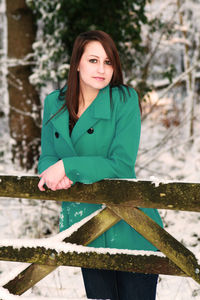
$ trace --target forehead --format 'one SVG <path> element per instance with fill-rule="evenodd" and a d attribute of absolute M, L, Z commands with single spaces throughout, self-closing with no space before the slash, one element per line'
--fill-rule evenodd
<path fill-rule="evenodd" d="M 83 54 L 88 55 L 94 55 L 103 57 L 107 57 L 107 55 L 101 43 L 97 41 L 92 41 L 88 43 L 87 43 L 85 47 L 84 52 Z"/>

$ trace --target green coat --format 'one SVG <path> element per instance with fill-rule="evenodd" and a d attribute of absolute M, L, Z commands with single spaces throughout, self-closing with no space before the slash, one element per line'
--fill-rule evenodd
<path fill-rule="evenodd" d="M 137 95 L 134 89 L 130 88 L 130 96 L 125 88 L 126 102 L 121 99 L 122 94 L 117 87 L 112 89 L 112 101 L 110 101 L 110 87 L 108 86 L 99 91 L 95 99 L 80 117 L 75 126 L 70 137 L 69 132 L 69 114 L 67 110 L 61 112 L 53 118 L 47 124 L 46 122 L 57 112 L 64 102 L 58 99 L 59 91 L 57 90 L 48 95 L 45 100 L 42 133 L 42 152 L 39 161 L 39 174 L 53 164 L 62 158 L 64 165 L 66 174 L 74 183 L 79 182 L 87 184 L 92 183 L 107 178 L 135 178 L 135 174 L 134 167 L 137 155 L 140 137 L 141 121 Z M 124 221 L 121 221 L 106 232 L 90 244 L 90 246 L 97 247 L 102 247 L 144 250 L 158 250 L 139 234 Z M 64 230 L 101 207 L 102 205 L 81 203 L 63 202 L 60 220 L 60 231 Z M 142 209 L 145 213 L 162 226 L 162 221 L 156 209 Z"/>

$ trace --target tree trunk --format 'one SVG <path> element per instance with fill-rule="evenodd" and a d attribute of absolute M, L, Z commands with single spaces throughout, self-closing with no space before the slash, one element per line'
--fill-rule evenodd
<path fill-rule="evenodd" d="M 6 60 L 7 52 L 6 54 L 7 49 L 6 32 L 7 31 L 5 27 L 6 22 L 5 9 L 5 2 L 4 0 L 0 0 L 0 125 L 1 129 L 0 144 L 0 160 L 4 159 L 4 154 L 5 156 L 8 147 L 8 143 L 6 142 L 5 144 L 5 137 L 7 140 L 8 130 L 8 123 L 6 111 L 7 98 L 7 94 L 6 73 Z"/>
<path fill-rule="evenodd" d="M 195 98 L 195 70 L 192 71 L 194 72 L 190 72 L 187 74 L 186 81 L 186 96 L 184 105 L 185 115 L 185 127 L 186 137 L 189 138 L 193 136 L 194 132 L 194 120 Z M 195 54 L 191 59 L 190 56 L 190 48 L 188 40 L 189 40 L 188 31 L 192 31 L 192 29 L 187 28 L 187 21 L 186 19 L 186 24 L 184 24 L 184 15 L 188 16 L 187 15 L 187 11 L 183 12 L 181 9 L 182 4 L 180 0 L 177 0 L 177 5 L 179 13 L 179 19 L 180 25 L 182 29 L 182 35 L 185 40 L 184 51 L 183 56 L 184 69 L 186 70 L 190 68 L 192 63 L 191 62 L 196 56 Z M 193 140 L 193 139 L 190 139 L 190 142 L 189 147 Z M 197 52 L 199 52 L 198 46 L 197 48 Z"/>
<path fill-rule="evenodd" d="M 40 115 L 40 103 L 38 94 L 35 88 L 29 83 L 29 77 L 31 74 L 31 65 L 23 65 L 18 63 L 8 68 L 8 81 L 9 103 L 10 107 L 9 112 L 9 118 L 10 134 L 13 140 L 12 149 L 12 159 L 14 163 L 22 168 L 27 170 L 32 168 L 39 155 L 40 135 L 40 124 L 41 120 Z M 32 43 L 34 42 L 36 30 L 31 10 L 27 6 L 25 0 L 14 0 L 16 1 L 6 0 L 7 10 L 8 36 L 8 59 L 23 60 L 28 54 L 32 52 Z"/>

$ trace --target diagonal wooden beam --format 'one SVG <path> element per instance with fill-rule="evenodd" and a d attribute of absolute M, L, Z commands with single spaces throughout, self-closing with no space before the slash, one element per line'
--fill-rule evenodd
<path fill-rule="evenodd" d="M 167 232 L 163 229 L 155 222 L 142 211 L 138 208 L 132 207 L 132 209 L 124 207 L 122 207 L 112 205 L 107 206 L 122 219 L 123 219 L 130 225 L 138 232 L 142 235 L 154 245 L 161 251 L 184 272 L 189 276 L 193 278 L 196 282 L 200 284 L 200 266 L 196 258 L 192 252 L 185 247 L 172 236 Z"/>
<path fill-rule="evenodd" d="M 109 209 L 105 207 L 102 211 L 87 222 L 70 236 L 63 241 L 76 244 L 86 245 L 88 244 L 102 234 L 107 230 L 118 222 L 121 219 Z M 8 289 L 10 293 L 20 295 L 32 287 L 38 282 L 49 274 L 57 268 L 57 266 L 47 265 L 38 265 L 40 264 L 32 264 L 23 271 L 16 276 L 15 278 L 4 285 L 4 288 Z"/>

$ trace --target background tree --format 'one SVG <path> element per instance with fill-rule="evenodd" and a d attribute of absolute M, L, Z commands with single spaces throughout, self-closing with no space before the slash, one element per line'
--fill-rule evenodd
<path fill-rule="evenodd" d="M 7 0 L 6 3 L 7 10 L 8 40 L 8 58 L 10 62 L 8 69 L 8 81 L 9 103 L 9 121 L 10 133 L 13 140 L 12 147 L 12 161 L 24 169 L 31 169 L 38 157 L 40 140 L 40 105 L 38 93 L 35 88 L 30 83 L 28 78 L 31 74 L 31 69 L 30 64 L 28 61 L 28 55 L 32 50 L 32 43 L 34 42 L 36 29 L 33 18 L 32 11 L 27 6 L 25 0 L 17 0 L 13 1 Z"/>
<path fill-rule="evenodd" d="M 0 0 L 0 125 L 1 123 L 0 128 L 1 128 L 0 133 L 0 165 L 4 160 L 4 154 L 9 151 L 8 150 L 9 147 L 8 138 L 9 137 L 8 130 L 7 116 L 8 108 L 6 107 L 7 103 L 7 88 L 5 72 L 6 68 L 6 37 L 4 24 L 6 19 L 5 14 L 5 5 L 3 5 L 2 0 Z M 1 172 L 1 167 L 0 170 Z"/>
<path fill-rule="evenodd" d="M 141 61 L 141 55 L 139 55 L 144 49 L 141 43 L 141 29 L 143 25 L 147 23 L 147 19 L 145 15 L 145 8 L 146 0 L 111 0 L 108 5 L 107 0 L 97 1 L 90 0 L 86 1 L 82 0 L 77 1 L 69 0 L 57 0 L 53 1 L 49 0 L 44 1 L 40 0 L 36 1 L 30 0 L 26 0 L 28 5 L 32 8 L 37 18 L 39 27 L 38 40 L 33 46 L 37 65 L 31 78 L 31 82 L 40 86 L 47 84 L 47 81 L 54 81 L 54 87 L 59 87 L 66 80 L 69 67 L 69 62 L 75 37 L 81 32 L 96 29 L 103 30 L 110 34 L 116 43 L 119 50 L 123 66 L 127 80 L 133 77 L 134 71 Z"/>
<path fill-rule="evenodd" d="M 182 48 L 183 63 L 184 71 L 194 66 L 200 59 L 200 40 L 199 25 L 193 20 L 198 20 L 200 15 L 199 10 L 199 3 L 193 0 L 193 4 L 192 8 L 186 1 L 177 0 L 177 6 L 179 14 L 179 20 L 180 24 L 179 31 L 180 38 L 182 38 L 183 50 Z M 194 125 L 195 113 L 194 113 L 197 95 L 196 91 L 195 82 L 198 76 L 195 68 L 187 74 L 186 81 L 186 95 L 184 105 L 184 110 L 186 123 L 185 130 L 187 139 L 188 138 L 192 137 L 194 133 Z M 191 138 L 190 141 L 194 141 Z"/>

